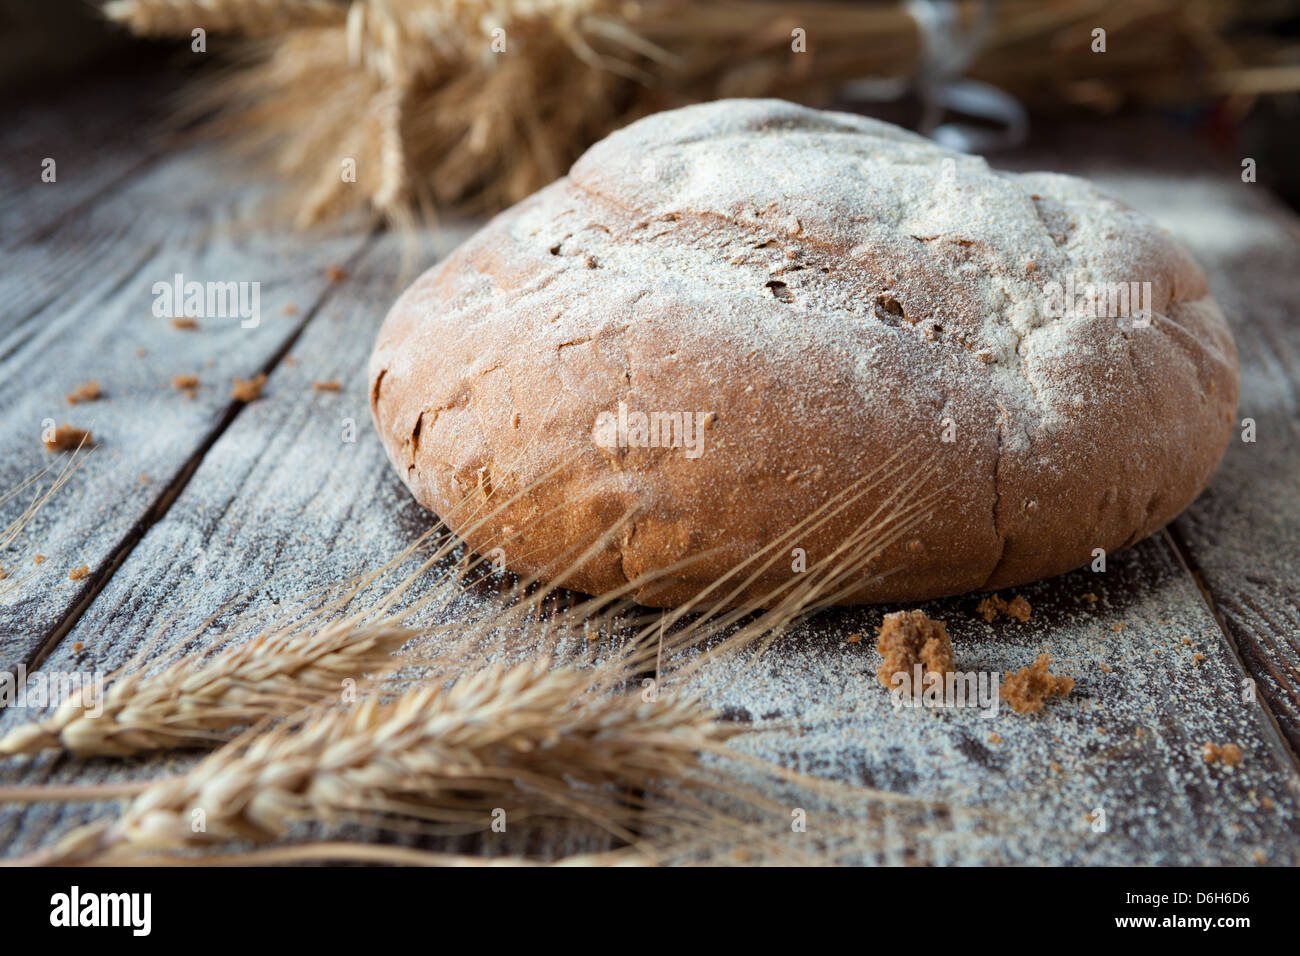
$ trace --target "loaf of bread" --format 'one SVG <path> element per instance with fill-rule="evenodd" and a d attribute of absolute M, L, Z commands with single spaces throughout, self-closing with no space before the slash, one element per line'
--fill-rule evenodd
<path fill-rule="evenodd" d="M 1233 430 L 1239 369 L 1232 338 L 1201 271 L 1184 250 L 1149 219 L 1077 178 L 1050 173 L 1010 174 L 881 122 L 769 100 L 728 100 L 652 115 L 595 144 L 563 178 L 497 217 L 400 296 L 382 328 L 370 365 L 372 411 L 388 455 L 411 492 L 484 555 L 492 553 L 514 571 L 596 594 L 626 589 L 641 603 L 667 607 L 696 599 L 768 607 L 815 581 L 819 601 L 908 601 L 1023 583 L 1078 567 L 1161 529 L 1208 483 Z"/>

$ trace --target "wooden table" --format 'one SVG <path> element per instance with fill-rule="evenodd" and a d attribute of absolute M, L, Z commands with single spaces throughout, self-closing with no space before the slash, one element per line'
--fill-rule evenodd
<path fill-rule="evenodd" d="M 357 226 L 305 237 L 283 230 L 267 214 L 273 193 L 212 147 L 139 134 L 154 104 L 109 86 L 12 118 L 0 155 L 0 488 L 10 488 L 51 463 L 39 437 L 48 418 L 94 430 L 96 449 L 0 559 L 9 576 L 0 603 L 0 669 L 111 670 L 153 637 L 159 646 L 220 629 L 224 607 L 270 610 L 312 587 L 382 564 L 431 525 L 387 465 L 368 418 L 365 365 L 380 320 L 406 280 L 399 238 Z M 955 815 L 920 839 L 907 829 L 875 831 L 850 857 L 864 862 L 1128 864 L 1300 862 L 1300 605 L 1297 590 L 1300 531 L 1300 324 L 1292 315 L 1300 289 L 1300 224 L 1260 187 L 1240 182 L 1240 156 L 1209 154 L 1187 137 L 1149 124 L 1109 123 L 1038 130 L 1038 146 L 994 161 L 1010 168 L 1054 168 L 1088 175 L 1167 225 L 1200 259 L 1233 325 L 1243 366 L 1240 417 L 1254 419 L 1257 441 L 1233 441 L 1212 487 L 1167 530 L 1110 559 L 1104 575 L 1086 569 L 1020 590 L 1033 607 L 1032 620 L 986 623 L 974 613 L 978 595 L 931 603 L 924 610 L 947 620 L 962 669 L 1002 671 L 1027 664 L 1042 650 L 1078 682 L 1072 697 L 1035 716 L 896 710 L 875 680 L 874 630 L 887 606 L 827 611 L 784 637 L 738 681 L 712 670 L 696 681 L 728 718 L 756 725 L 743 746 L 799 770 L 972 808 L 996 808 L 995 821 Z M 153 284 L 179 274 L 202 281 L 260 281 L 262 323 L 244 329 L 236 319 L 206 319 L 188 331 L 152 314 Z M 128 760 L 15 759 L 0 763 L 0 785 L 145 778 L 187 764 L 192 754 Z M 44 803 L 0 806 L 0 854 L 25 854 L 111 805 Z M 474 227 L 464 222 L 422 235 L 421 268 Z M 231 400 L 231 380 L 268 373 L 264 398 L 247 404 Z M 1235 769 L 1204 761 L 1203 744 L 1234 742 L 1245 752 Z M 520 850 L 510 839 L 451 840 L 452 847 L 490 854 Z M 104 398 L 69 408 L 63 395 L 90 378 L 101 382 Z M 545 855 L 605 845 L 594 835 L 528 847 Z M 183 373 L 201 379 L 192 399 L 171 385 Z M 0 511 L 1 528 L 32 498 L 28 491 Z M 40 181 L 42 158 L 57 160 L 57 183 Z M 0 733 L 34 714 L 0 712 Z M 1107 825 L 1099 832 L 1087 817 L 1103 809 Z M 315 391 L 312 383 L 334 379 L 340 391 Z"/>

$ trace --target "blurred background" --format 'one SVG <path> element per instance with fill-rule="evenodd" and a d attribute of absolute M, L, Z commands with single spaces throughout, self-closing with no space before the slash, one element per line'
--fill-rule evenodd
<path fill-rule="evenodd" d="M 1127 120 L 1126 130 L 1179 128 L 1219 154 L 1256 159 L 1258 177 L 1293 206 L 1300 205 L 1295 159 L 1300 129 L 1300 0 L 1004 0 L 1000 2 L 726 2 L 722 0 L 467 0 L 114 0 L 102 6 L 85 0 L 0 0 L 0 101 L 7 110 L 54 105 L 71 88 L 123 83 L 126 98 L 151 98 L 145 114 L 167 129 L 199 129 L 274 170 L 284 184 L 286 206 L 299 226 L 310 226 L 360 205 L 398 223 L 422 212 L 489 212 L 513 203 L 561 174 L 589 143 L 646 112 L 724 96 L 773 96 L 860 111 L 918 129 L 951 145 L 985 153 L 1050 142 L 1060 122 L 1084 116 Z M 341 184 L 335 157 L 341 152 L 358 159 L 360 189 Z"/>

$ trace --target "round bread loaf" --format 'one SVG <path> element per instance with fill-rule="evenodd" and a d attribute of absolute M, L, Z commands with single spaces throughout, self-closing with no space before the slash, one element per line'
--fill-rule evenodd
<path fill-rule="evenodd" d="M 844 603 L 913 600 L 1014 585 L 1070 570 L 1149 535 L 1175 517 L 1207 484 L 1229 440 L 1239 387 L 1235 345 L 1199 267 L 1164 230 L 1081 179 L 1051 173 L 1011 174 L 882 122 L 770 100 L 728 100 L 652 115 L 593 145 L 565 177 L 500 215 L 401 295 L 383 326 L 370 363 L 372 412 L 390 458 L 412 493 L 479 551 L 515 570 L 595 594 L 625 588 L 641 603 L 670 607 L 696 598 L 767 607 L 816 580 L 819 599 Z"/>

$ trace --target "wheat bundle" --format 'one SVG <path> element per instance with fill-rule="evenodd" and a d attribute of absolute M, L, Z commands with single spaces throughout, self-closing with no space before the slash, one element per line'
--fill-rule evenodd
<path fill-rule="evenodd" d="M 777 96 L 821 106 L 848 83 L 870 77 L 905 83 L 934 66 L 926 33 L 907 4 L 816 2 L 794 5 L 756 0 L 338 0 L 111 0 L 106 15 L 142 34 L 189 37 L 198 28 L 248 37 L 243 66 L 196 96 L 196 103 L 221 110 L 221 131 L 236 134 L 287 178 L 297 221 L 306 226 L 349 209 L 369 207 L 399 222 L 409 221 L 412 208 L 493 211 L 515 202 L 557 177 L 593 141 L 647 112 L 725 96 Z M 1110 110 L 1130 100 L 1163 101 L 1237 93 L 1243 96 L 1300 88 L 1300 77 L 1273 43 L 1240 48 L 1226 39 L 1228 26 L 1250 15 L 1249 3 L 1189 3 L 1182 0 L 1006 0 L 998 5 L 962 2 L 958 19 L 980 40 L 966 74 L 994 84 L 1036 106 L 1082 105 Z M 1094 28 L 1108 31 L 1106 53 L 1094 51 Z M 351 181 L 342 169 L 347 161 L 356 169 Z"/>
<path fill-rule="evenodd" d="M 637 697 L 603 691 L 599 674 L 572 667 L 552 668 L 546 660 L 506 668 L 494 667 L 455 681 L 448 689 L 418 686 L 389 701 L 371 695 L 351 706 L 320 708 L 214 752 L 185 775 L 156 782 L 137 797 L 118 820 L 73 831 L 56 846 L 53 860 L 68 861 L 96 856 L 115 849 L 179 849 L 235 841 L 268 842 L 285 836 L 294 822 L 399 816 L 470 829 L 487 829 L 495 810 L 597 820 L 626 839 L 636 807 L 635 792 L 696 778 L 701 754 L 718 748 L 731 732 L 697 702 L 684 699 L 646 702 Z"/>

